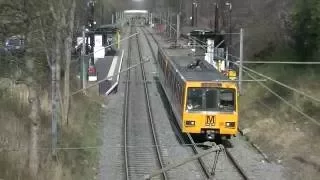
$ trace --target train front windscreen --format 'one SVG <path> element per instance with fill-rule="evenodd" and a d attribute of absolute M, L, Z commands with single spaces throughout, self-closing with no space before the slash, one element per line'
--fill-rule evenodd
<path fill-rule="evenodd" d="M 197 87 L 195 88 L 189 87 L 188 90 L 187 102 L 186 111 L 190 112 L 207 111 L 231 112 L 235 111 L 235 92 L 233 89 L 219 88 L 205 88 L 201 87 L 201 88 Z"/>

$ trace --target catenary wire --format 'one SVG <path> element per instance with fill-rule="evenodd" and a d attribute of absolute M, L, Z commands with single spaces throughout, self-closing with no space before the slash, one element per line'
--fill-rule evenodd
<path fill-rule="evenodd" d="M 314 123 L 319 126 L 320 126 L 320 122 L 308 115 L 301 110 L 296 106 L 295 106 L 291 103 L 272 90 L 267 86 L 263 83 L 258 81 L 257 83 L 258 83 L 263 87 L 268 90 L 268 91 L 274 95 L 286 104 L 302 115 L 306 118 Z M 247 71 L 245 70 L 243 70 L 244 72 L 248 74 L 248 76 L 255 80 L 256 78 Z"/>
<path fill-rule="evenodd" d="M 259 81 L 256 82 L 258 83 L 265 88 L 270 92 L 281 100 L 296 111 L 305 117 L 312 122 L 319 126 L 320 126 L 320 122 L 301 111 L 300 109 L 292 104 L 288 101 L 286 100 L 275 92 L 271 90 L 271 89 L 261 82 Z M 267 76 L 261 74 L 249 68 L 242 65 L 245 70 L 242 71 L 246 72 L 249 76 L 248 71 L 250 71 L 265 78 L 274 82 L 278 84 L 279 83 L 283 84 L 284 86 L 285 87 L 290 89 L 300 94 L 310 98 L 318 102 L 320 102 L 320 100 L 317 99 L 311 96 L 305 94 L 305 93 L 293 88 L 275 80 Z M 236 62 L 228 61 L 238 66 L 240 66 L 240 64 Z M 250 77 L 255 80 L 257 78 L 255 78 L 251 75 Z M 224 58 L 217 56 L 216 57 L 226 60 Z"/>
<path fill-rule="evenodd" d="M 312 100 L 316 101 L 316 102 L 320 103 L 320 99 L 318 99 L 312 96 L 307 94 L 304 92 L 290 86 L 276 80 L 270 77 L 253 70 L 254 69 L 249 68 L 246 66 L 242 65 L 242 67 L 248 71 L 250 71 L 250 72 L 260 76 L 277 84 L 284 87 L 289 89 L 299 94 L 309 98 Z M 229 61 L 230 63 L 234 64 L 239 67 L 240 67 L 240 63 L 231 61 Z M 221 59 L 226 60 L 225 58 L 218 56 L 214 56 L 217 57 Z"/>
<path fill-rule="evenodd" d="M 310 62 L 294 61 L 243 61 L 243 63 L 248 64 L 286 64 L 301 65 L 320 65 L 320 62 Z"/>
<path fill-rule="evenodd" d="M 110 145 L 89 146 L 69 147 L 66 146 L 62 147 L 58 147 L 55 149 L 60 150 L 77 150 L 94 149 L 98 149 L 103 147 L 114 148 L 122 148 L 125 146 L 121 145 L 112 145 L 108 144 Z M 19 146 L 21 147 L 16 148 L 0 147 L 0 153 L 6 152 L 21 151 L 33 149 L 43 150 L 43 151 L 52 149 L 52 147 L 45 147 L 31 148 L 23 146 Z M 133 146 L 135 145 L 128 146 L 126 147 L 135 148 L 152 148 L 156 147 L 173 148 L 177 147 L 186 146 L 184 147 L 194 146 L 194 144 L 186 144 L 172 145 L 168 144 L 166 145 L 151 145 Z M 207 146 L 203 143 L 195 143 L 195 145 L 199 146 L 204 145 L 202 146 Z"/>
<path fill-rule="evenodd" d="M 307 94 L 304 92 L 290 86 L 276 80 L 270 77 L 260 73 L 252 69 L 242 65 L 242 67 L 248 71 L 250 71 L 252 73 L 256 74 L 273 82 L 277 84 L 293 91 L 308 98 L 317 102 L 320 103 L 320 99 L 319 99 Z M 230 61 L 230 62 L 236 64 L 234 65 L 240 66 L 240 64 L 239 63 Z"/>

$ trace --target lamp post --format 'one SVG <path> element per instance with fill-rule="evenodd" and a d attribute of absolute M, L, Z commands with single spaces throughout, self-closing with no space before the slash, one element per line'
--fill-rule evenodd
<path fill-rule="evenodd" d="M 228 1 L 224 4 L 229 7 L 228 11 L 229 9 L 229 46 L 233 45 L 232 44 L 232 36 L 231 32 L 232 34 L 231 23 L 231 17 L 232 7 L 232 3 Z"/>
<path fill-rule="evenodd" d="M 192 26 L 197 26 L 197 12 L 198 2 L 193 2 L 192 5 Z"/>
<path fill-rule="evenodd" d="M 90 45 L 89 52 L 86 53 L 93 53 L 94 43 L 94 30 L 96 22 L 94 20 L 94 10 L 95 2 L 96 1 L 92 0 L 88 2 L 89 13 L 88 24 L 89 27 L 88 28 L 90 32 L 89 34 L 90 40 Z M 94 64 L 94 56 L 91 56 L 90 61 L 91 64 Z"/>
<path fill-rule="evenodd" d="M 218 12 L 219 8 L 218 10 L 219 6 L 218 8 L 218 3 L 214 3 L 215 9 L 214 14 L 215 12 L 214 17 L 215 17 L 214 22 L 214 32 L 217 33 L 218 33 L 219 29 L 219 22 L 218 24 L 219 16 L 218 18 L 219 14 Z"/>

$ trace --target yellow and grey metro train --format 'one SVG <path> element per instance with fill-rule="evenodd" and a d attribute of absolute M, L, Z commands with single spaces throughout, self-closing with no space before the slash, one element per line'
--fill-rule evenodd
<path fill-rule="evenodd" d="M 171 106 L 173 112 L 183 133 L 198 134 L 204 135 L 208 140 L 213 139 L 217 136 L 228 138 L 237 134 L 238 120 L 238 102 L 237 87 L 236 83 L 231 81 L 207 62 L 203 60 L 197 60 L 193 57 L 187 56 L 169 56 L 165 50 L 159 47 L 158 54 L 158 62 L 159 80 Z"/>

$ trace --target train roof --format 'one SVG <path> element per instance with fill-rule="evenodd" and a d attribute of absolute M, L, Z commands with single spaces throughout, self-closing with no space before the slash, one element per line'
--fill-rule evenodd
<path fill-rule="evenodd" d="M 192 53 L 191 49 L 185 48 L 169 48 L 170 44 L 166 43 L 168 44 L 163 44 L 163 46 L 161 49 L 165 54 L 171 61 L 175 67 L 180 73 L 186 81 L 207 81 L 226 80 L 230 80 L 210 64 L 206 61 L 204 60 L 204 56 L 189 56 L 188 54 Z M 196 59 L 200 59 L 201 61 L 202 68 L 201 69 L 197 68 L 193 69 L 187 68 L 188 66 L 196 61 Z"/>
<path fill-rule="evenodd" d="M 187 56 L 170 56 L 170 58 L 175 67 L 180 73 L 184 78 L 185 80 L 190 81 L 210 81 L 223 80 L 227 80 L 229 79 L 216 69 L 210 64 L 204 60 L 203 59 Z M 197 59 L 199 64 L 198 67 L 197 65 L 196 67 Z M 195 65 L 193 67 L 189 67 L 193 65 L 191 64 Z"/>

